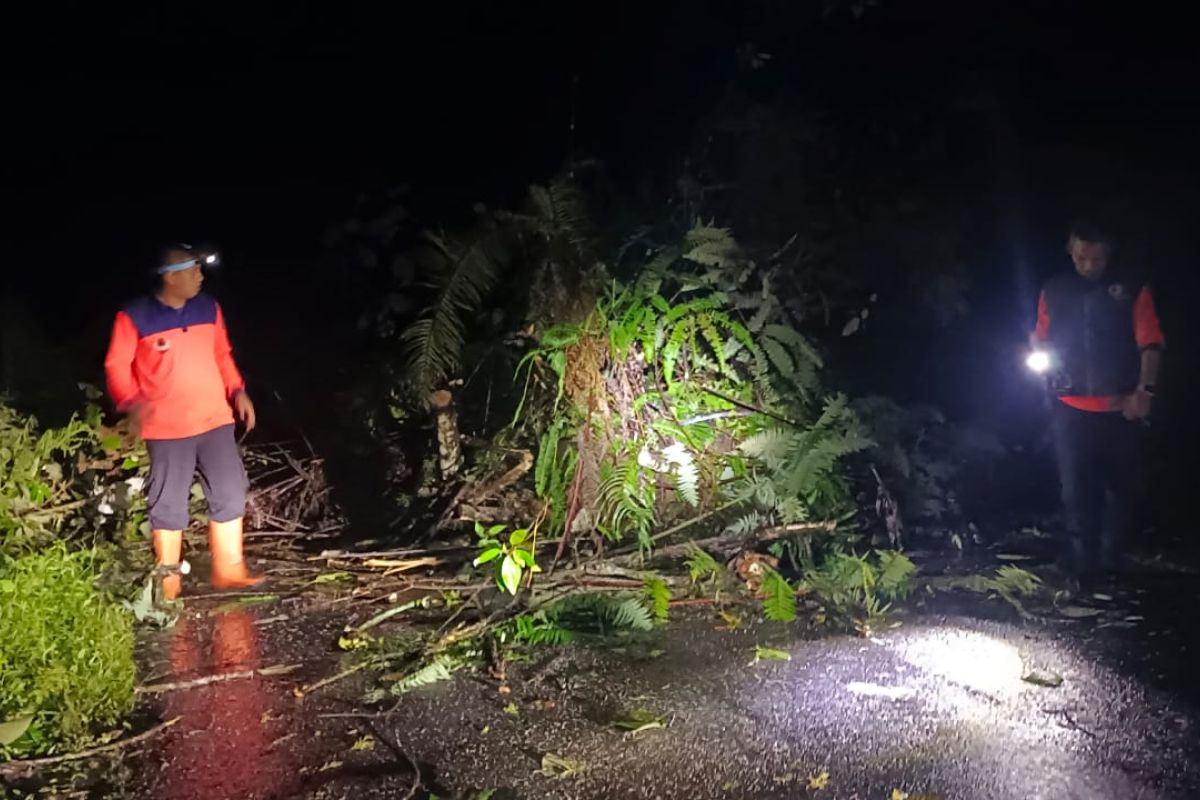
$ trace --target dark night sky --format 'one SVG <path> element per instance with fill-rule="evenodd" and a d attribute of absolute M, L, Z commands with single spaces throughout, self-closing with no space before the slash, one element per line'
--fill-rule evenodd
<path fill-rule="evenodd" d="M 163 3 L 148 13 L 97 7 L 85 13 L 58 7 L 37 19 L 7 18 L 1 85 L 5 102 L 0 179 L 7 225 L 0 247 L 4 286 L 30 299 L 37 314 L 64 337 L 99 330 L 162 240 L 201 238 L 220 243 L 234 270 L 254 263 L 260 285 L 288 279 L 288 261 L 314 257 L 324 225 L 345 218 L 358 192 L 404 183 L 411 186 L 414 209 L 425 223 L 441 223 L 479 200 L 501 206 L 561 166 L 568 151 L 568 122 L 575 97 L 578 150 L 602 158 L 614 179 L 630 186 L 646 176 L 668 177 L 678 169 L 684 144 L 731 78 L 737 45 L 750 40 L 776 54 L 775 63 L 758 78 L 767 89 L 787 85 L 846 107 L 879 104 L 901 88 L 937 94 L 950 81 L 975 81 L 1002 99 L 967 151 L 987 154 L 978 191 L 1003 197 L 996 214 L 1019 220 L 1028 258 L 980 257 L 980 265 L 1015 273 L 978 281 L 979 307 L 989 309 L 989 293 L 1011 295 L 1058 265 L 1057 239 L 1074 206 L 1100 196 L 1116 199 L 1143 253 L 1175 299 L 1195 291 L 1193 225 L 1200 125 L 1197 59 L 1182 14 L 1152 4 L 880 2 L 857 18 L 843 5 L 823 22 L 819 3 L 744 0 L 725 3 L 492 3 L 393 4 L 390 11 L 343 3 Z M 1164 313 L 1177 328 L 1179 361 L 1191 352 L 1185 306 L 1168 301 Z M 1010 301 L 985 320 L 1020 329 Z M 981 248 L 1016 250 L 1013 242 L 981 231 Z"/>

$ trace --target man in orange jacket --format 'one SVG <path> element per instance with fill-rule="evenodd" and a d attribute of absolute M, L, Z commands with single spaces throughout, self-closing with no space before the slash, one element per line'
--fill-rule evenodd
<path fill-rule="evenodd" d="M 1031 338 L 1034 349 L 1053 353 L 1052 387 L 1056 396 L 1052 426 L 1060 476 L 1067 535 L 1062 561 L 1082 581 L 1119 571 L 1122 540 L 1129 535 L 1134 518 L 1138 454 L 1137 422 L 1150 414 L 1164 341 L 1150 287 L 1138 273 L 1111 262 L 1112 241 L 1108 233 L 1092 222 L 1077 222 L 1071 230 L 1067 249 L 1076 269 L 1056 276 L 1046 283 L 1039 300 L 1037 323 Z"/>
<path fill-rule="evenodd" d="M 242 554 L 243 525 L 248 481 L 234 434 L 235 414 L 249 432 L 255 425 L 255 411 L 233 357 L 220 305 L 201 291 L 203 258 L 184 245 L 166 251 L 158 271 L 161 281 L 157 293 L 135 300 L 117 314 L 105 363 L 108 388 L 119 411 L 128 413 L 147 445 L 151 464 L 146 490 L 156 561 L 162 567 L 178 567 L 181 558 L 182 532 L 188 525 L 188 503 L 193 479 L 198 470 L 209 508 L 209 543 L 212 556 L 212 584 L 219 588 L 243 588 L 261 581 L 247 571 Z M 164 596 L 172 600 L 180 594 L 180 575 L 172 574 L 163 579 Z"/>

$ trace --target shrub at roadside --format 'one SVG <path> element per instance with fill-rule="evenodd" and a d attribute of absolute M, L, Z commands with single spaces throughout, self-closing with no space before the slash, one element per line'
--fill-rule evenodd
<path fill-rule="evenodd" d="M 87 743 L 98 726 L 113 725 L 134 706 L 133 617 L 94 587 L 95 555 L 87 551 L 70 552 L 62 543 L 42 551 L 0 561 L 0 733 L 0 756 L 19 756 L 72 749 Z"/>

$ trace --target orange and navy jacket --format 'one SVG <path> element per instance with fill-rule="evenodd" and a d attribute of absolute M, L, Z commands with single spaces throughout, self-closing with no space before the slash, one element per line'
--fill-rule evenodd
<path fill-rule="evenodd" d="M 1138 350 L 1165 347 L 1165 341 L 1150 288 L 1143 284 L 1137 292 L 1132 305 L 1132 333 Z M 1081 410 L 1095 412 L 1106 412 L 1119 410 L 1121 399 L 1119 395 L 1073 395 L 1058 397 L 1064 404 Z M 1052 316 L 1045 289 L 1039 296 L 1036 327 L 1033 335 L 1038 342 L 1046 342 L 1052 339 Z"/>
<path fill-rule="evenodd" d="M 245 385 L 234 361 L 222 313 L 217 301 L 201 293 L 175 310 L 152 296 L 139 298 L 117 314 L 105 363 L 107 386 L 120 412 L 136 406 L 140 408 L 141 434 L 144 439 L 179 439 L 197 435 L 234 422 L 230 401 Z"/>

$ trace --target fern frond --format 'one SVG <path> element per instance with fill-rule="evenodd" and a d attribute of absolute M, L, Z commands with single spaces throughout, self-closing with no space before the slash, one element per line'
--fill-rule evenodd
<path fill-rule="evenodd" d="M 606 614 L 609 622 L 613 627 L 645 631 L 652 630 L 654 622 L 652 614 L 639 597 L 629 597 L 607 607 Z"/>
<path fill-rule="evenodd" d="M 587 231 L 589 219 L 583 194 L 574 183 L 562 179 L 556 179 L 547 186 L 530 186 L 530 199 L 537 228 L 545 237 L 559 239 L 581 249 L 587 246 L 589 242 Z"/>
<path fill-rule="evenodd" d="M 689 540 L 688 549 L 688 556 L 685 562 L 688 567 L 690 580 L 694 583 L 714 576 L 721 570 L 718 562 L 707 552 Z"/>
<path fill-rule="evenodd" d="M 823 367 L 823 360 L 809 341 L 793 328 L 789 326 L 780 324 L 768 324 L 763 329 L 763 335 L 775 340 L 788 347 L 795 353 L 818 368 Z"/>
<path fill-rule="evenodd" d="M 719 228 L 698 224 L 691 229 L 685 237 L 685 251 L 682 258 L 707 266 L 727 267 L 739 264 L 743 259 L 741 251 L 729 229 Z"/>
<path fill-rule="evenodd" d="M 667 621 L 671 596 L 671 591 L 666 581 L 657 575 L 648 574 L 643 576 L 644 589 L 643 596 L 653 613 L 655 619 L 660 622 Z"/>
<path fill-rule="evenodd" d="M 739 449 L 748 456 L 761 459 L 768 462 L 781 460 L 785 458 L 791 453 L 795 443 L 795 435 L 791 430 L 779 427 L 772 427 L 750 436 L 743 440 L 739 445 Z"/>
<path fill-rule="evenodd" d="M 790 380 L 796 375 L 796 366 L 786 349 L 777 341 L 768 337 L 762 337 L 760 345 L 777 372 L 786 379 Z"/>
<path fill-rule="evenodd" d="M 638 595 L 621 595 L 615 596 L 599 592 L 588 592 L 569 595 L 547 611 L 547 615 L 564 627 L 582 633 L 597 633 L 605 635 L 619 629 L 648 631 L 654 628 L 654 616 Z"/>
<path fill-rule="evenodd" d="M 769 516 L 757 511 L 750 511 L 737 519 L 729 523 L 724 532 L 740 536 L 748 536 L 758 530 L 771 524 L 771 520 Z"/>
<path fill-rule="evenodd" d="M 694 456 L 683 443 L 676 443 L 665 450 L 664 455 L 675 467 L 673 474 L 677 490 L 687 503 L 694 507 L 699 507 L 699 473 Z"/>
<path fill-rule="evenodd" d="M 888 599 L 897 599 L 905 597 L 909 593 L 911 586 L 911 579 L 916 571 L 916 566 L 906 555 L 898 551 L 877 551 L 878 565 L 878 572 L 876 584 L 880 594 Z"/>
<path fill-rule="evenodd" d="M 762 586 L 764 612 L 767 619 L 774 621 L 789 622 L 794 621 L 796 617 L 796 594 L 794 588 L 775 570 L 764 566 Z"/>
<path fill-rule="evenodd" d="M 559 645 L 571 642 L 574 637 L 570 630 L 562 626 L 554 619 L 544 611 L 539 611 L 532 614 L 522 614 L 514 619 L 515 632 L 513 637 L 517 641 L 537 645 Z"/>
<path fill-rule="evenodd" d="M 418 670 L 406 676 L 393 684 L 390 688 L 391 695 L 401 695 L 415 689 L 441 681 L 449 680 L 452 673 L 463 666 L 462 661 L 447 654 L 443 654 L 436 657 L 430 662 Z"/>

